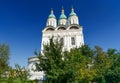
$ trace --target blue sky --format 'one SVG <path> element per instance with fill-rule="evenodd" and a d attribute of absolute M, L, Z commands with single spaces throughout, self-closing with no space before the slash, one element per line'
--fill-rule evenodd
<path fill-rule="evenodd" d="M 30 57 L 34 55 L 34 51 L 35 49 L 40 50 L 41 41 L 42 29 L 45 27 L 47 18 L 50 12 L 50 10 L 52 7 L 57 18 L 58 19 L 61 12 L 62 5 L 64 7 L 65 13 L 68 16 L 70 12 L 72 6 L 74 7 L 75 11 L 79 17 L 79 21 L 81 26 L 83 26 L 85 43 L 86 44 L 90 45 L 92 47 L 96 45 L 100 46 L 105 50 L 108 48 L 115 48 L 120 51 L 120 4 L 119 6 L 120 0 L 0 0 L 0 43 L 5 43 L 9 45 L 10 47 L 10 55 L 11 53 L 10 60 L 10 65 L 13 66 L 17 63 L 21 65 L 22 66 L 27 66 L 27 61 L 28 57 Z"/>

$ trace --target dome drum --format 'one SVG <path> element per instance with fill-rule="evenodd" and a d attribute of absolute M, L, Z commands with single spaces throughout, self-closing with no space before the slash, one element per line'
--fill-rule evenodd
<path fill-rule="evenodd" d="M 47 21 L 46 26 L 52 26 L 56 28 L 57 26 L 63 26 L 61 25 L 70 26 L 72 24 L 78 24 L 79 26 L 79 22 L 77 14 L 74 12 L 74 8 L 71 9 L 71 13 L 69 15 L 68 20 L 67 17 L 64 13 L 64 9 L 62 8 L 60 17 L 59 17 L 58 21 L 58 25 L 57 24 L 57 20 L 55 15 L 54 14 L 53 10 L 51 8 L 51 12 L 49 16 L 48 17 Z"/>

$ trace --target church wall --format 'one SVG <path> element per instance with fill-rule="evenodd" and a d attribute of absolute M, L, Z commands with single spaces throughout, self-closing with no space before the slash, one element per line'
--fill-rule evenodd
<path fill-rule="evenodd" d="M 64 39 L 64 47 L 63 45 L 64 49 L 65 49 L 69 51 L 71 48 L 76 47 L 80 47 L 81 45 L 81 43 L 85 42 L 83 40 L 83 36 L 81 35 L 83 35 L 81 27 L 80 29 L 77 29 L 73 30 L 75 29 L 65 30 L 59 30 L 49 31 L 45 31 L 43 32 L 42 41 L 42 50 L 43 48 L 43 44 L 45 44 L 49 43 L 49 39 L 53 36 L 55 37 L 53 38 L 59 38 L 57 39 L 62 38 Z M 71 45 L 71 37 L 75 37 L 75 45 Z"/>
<path fill-rule="evenodd" d="M 60 16 L 60 17 L 58 21 L 58 22 L 57 24 L 57 20 L 54 14 L 53 10 L 51 10 L 51 14 L 48 17 L 45 28 L 43 29 L 42 34 L 41 50 L 41 54 L 42 53 L 43 48 L 44 50 L 43 45 L 49 43 L 49 40 L 53 35 L 55 40 L 56 39 L 59 38 L 57 39 L 63 38 L 64 42 L 63 47 L 63 51 L 68 50 L 66 51 L 70 51 L 71 48 L 80 47 L 83 45 L 84 45 L 84 41 L 83 30 L 82 26 L 79 25 L 79 20 L 77 14 L 75 13 L 73 7 L 71 10 L 70 16 L 69 14 L 68 19 L 64 13 L 64 9 L 63 8 Z M 38 58 L 36 57 L 32 57 L 28 59 L 28 68 L 30 71 L 30 75 L 32 75 L 28 78 L 32 80 L 38 79 L 39 80 L 43 80 L 45 79 L 45 75 L 44 72 L 32 71 L 34 70 L 31 70 L 36 68 L 35 66 L 35 62 L 38 62 Z"/>

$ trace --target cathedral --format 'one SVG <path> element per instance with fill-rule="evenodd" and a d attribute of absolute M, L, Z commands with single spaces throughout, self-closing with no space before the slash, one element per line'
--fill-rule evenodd
<path fill-rule="evenodd" d="M 74 11 L 74 8 L 71 8 L 71 11 L 68 17 L 65 15 L 64 10 L 62 7 L 61 14 L 58 19 L 57 21 L 55 14 L 54 16 L 54 11 L 51 9 L 50 15 L 48 16 L 45 28 L 42 31 L 42 35 L 41 50 L 41 54 L 42 52 L 43 48 L 44 50 L 43 45 L 49 43 L 49 39 L 53 36 L 55 37 L 53 38 L 58 38 L 63 45 L 63 51 L 70 51 L 71 48 L 78 47 L 82 47 L 80 46 L 84 45 L 83 29 L 81 25 L 79 23 L 79 19 L 77 15 Z M 30 74 L 30 75 L 29 79 L 33 80 L 37 79 L 39 80 L 43 80 L 45 79 L 45 75 L 44 72 L 33 71 L 35 68 L 35 64 L 38 60 L 39 59 L 35 56 L 36 57 L 30 57 L 28 60 L 28 67 Z"/>

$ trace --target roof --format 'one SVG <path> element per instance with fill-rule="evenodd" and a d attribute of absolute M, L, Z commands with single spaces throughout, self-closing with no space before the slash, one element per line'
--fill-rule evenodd
<path fill-rule="evenodd" d="M 75 16 L 78 15 L 74 12 L 74 8 L 72 6 L 71 13 L 70 12 L 69 16 Z"/>
<path fill-rule="evenodd" d="M 59 18 L 60 19 L 66 19 L 67 18 L 65 14 L 61 14 Z"/>
<path fill-rule="evenodd" d="M 56 18 L 54 14 L 51 14 L 47 17 L 50 18 Z"/>
<path fill-rule="evenodd" d="M 76 16 L 76 13 L 72 11 L 69 15 L 70 16 Z"/>

